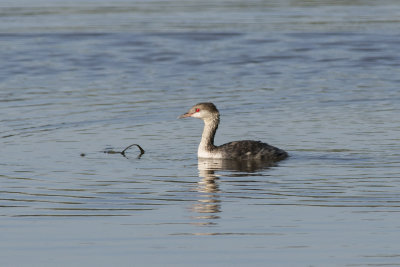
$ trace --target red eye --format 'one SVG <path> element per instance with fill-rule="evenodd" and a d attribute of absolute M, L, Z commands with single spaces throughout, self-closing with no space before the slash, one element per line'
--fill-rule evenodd
<path fill-rule="evenodd" d="M 198 108 L 194 111 L 199 112 L 201 110 Z"/>

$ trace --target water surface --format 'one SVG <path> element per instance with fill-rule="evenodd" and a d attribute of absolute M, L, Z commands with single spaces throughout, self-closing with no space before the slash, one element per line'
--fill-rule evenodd
<path fill-rule="evenodd" d="M 50 1 L 7 1 L 0 4 L 0 59 L 2 63 L 0 74 L 0 138 L 1 146 L 0 177 L 1 221 L 0 266 L 107 266 L 111 265 L 182 266 L 212 265 L 225 266 L 363 266 L 400 266 L 399 241 L 400 184 L 399 105 L 400 65 L 399 4 L 395 1 L 253 1 L 246 4 L 235 1 L 200 2 L 194 1 L 115 1 Z M 221 123 L 216 138 L 218 144 L 240 139 L 261 140 L 289 151 L 291 157 L 275 166 L 235 165 L 212 161 L 197 161 L 196 153 L 203 122 L 193 119 L 179 120 L 175 119 L 194 104 L 203 101 L 214 101 L 221 113 Z M 103 153 L 107 150 L 121 151 L 132 143 L 140 144 L 147 152 L 138 160 L 139 149 L 132 147 L 125 155 Z"/>

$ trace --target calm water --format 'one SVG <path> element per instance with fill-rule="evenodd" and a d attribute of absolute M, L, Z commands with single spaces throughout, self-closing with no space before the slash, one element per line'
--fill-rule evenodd
<path fill-rule="evenodd" d="M 221 266 L 400 266 L 400 12 L 400 2 L 394 1 L 177 1 L 34 1 L 7 1 L 0 3 L 0 143 L 1 150 L 0 163 L 0 266 L 196 266 L 202 265 Z M 262 140 L 289 151 L 291 157 L 275 166 L 229 166 L 220 162 L 198 161 L 196 155 L 203 122 L 193 119 L 179 120 L 175 118 L 200 101 L 213 101 L 222 112 L 222 123 L 215 138 L 217 144 L 239 139 Z M 128 150 L 126 158 L 118 154 L 105 154 L 105 150 L 120 151 L 132 143 L 140 144 L 147 152 L 138 160 L 138 148 Z"/>

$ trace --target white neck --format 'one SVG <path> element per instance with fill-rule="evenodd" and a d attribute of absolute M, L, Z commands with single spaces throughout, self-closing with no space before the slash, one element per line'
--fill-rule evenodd
<path fill-rule="evenodd" d="M 214 140 L 215 134 L 218 127 L 219 121 L 219 115 L 216 115 L 216 116 L 209 118 L 204 119 L 204 127 L 202 135 L 201 141 L 198 148 L 198 157 L 210 157 L 210 153 L 211 153 L 214 148 L 215 150 Z"/>

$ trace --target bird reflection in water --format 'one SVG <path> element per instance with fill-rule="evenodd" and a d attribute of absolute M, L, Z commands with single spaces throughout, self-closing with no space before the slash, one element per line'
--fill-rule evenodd
<path fill-rule="evenodd" d="M 199 200 L 192 206 L 191 210 L 198 214 L 192 218 L 198 220 L 198 221 L 193 224 L 200 226 L 208 226 L 217 225 L 216 221 L 221 217 L 218 214 L 222 212 L 220 194 L 218 171 L 226 171 L 230 173 L 229 176 L 240 177 L 251 176 L 252 173 L 277 165 L 273 162 L 267 162 L 260 160 L 238 160 L 216 159 L 198 158 L 198 164 L 199 176 L 201 179 L 198 183 L 197 190 L 199 193 Z"/>
<path fill-rule="evenodd" d="M 220 193 L 218 181 L 219 179 L 214 170 L 212 170 L 201 164 L 199 159 L 198 169 L 201 179 L 198 183 L 197 189 L 196 189 L 199 193 L 199 197 L 196 203 L 192 207 L 192 211 L 198 214 L 192 218 L 199 220 L 194 224 L 201 226 L 205 226 L 216 225 L 215 220 L 220 218 L 217 214 L 221 212 L 220 198 L 219 193 Z"/>

